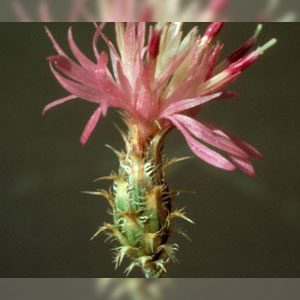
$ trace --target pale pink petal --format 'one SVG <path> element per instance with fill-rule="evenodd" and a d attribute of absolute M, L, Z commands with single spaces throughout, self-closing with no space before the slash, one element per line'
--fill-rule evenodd
<path fill-rule="evenodd" d="M 161 118 L 166 117 L 175 113 L 181 112 L 192 108 L 195 107 L 200 106 L 211 101 L 216 99 L 222 95 L 222 92 L 220 92 L 215 94 L 198 98 L 192 99 L 187 99 L 179 101 L 176 102 L 169 105 L 162 109 L 160 116 Z"/>
<path fill-rule="evenodd" d="M 101 114 L 101 107 L 99 106 L 93 114 L 86 125 L 86 126 L 82 134 L 80 141 L 83 146 L 86 144 L 90 136 L 94 130 L 100 118 Z"/>
<path fill-rule="evenodd" d="M 236 145 L 233 141 L 222 136 L 215 134 L 214 131 L 204 125 L 203 123 L 196 120 L 185 115 L 176 114 L 171 117 L 174 118 L 178 121 L 192 134 L 196 137 L 213 146 L 217 148 L 227 152 L 232 155 L 242 158 L 247 159 L 249 158 L 248 154 L 242 149 Z"/>
<path fill-rule="evenodd" d="M 177 120 L 173 118 L 169 118 L 170 120 L 178 129 L 184 136 L 191 150 L 200 158 L 208 163 L 217 167 L 223 169 L 230 171 L 234 170 L 236 168 L 232 163 L 222 156 L 216 152 L 210 149 L 193 138 L 183 126 Z"/>
<path fill-rule="evenodd" d="M 72 32 L 72 28 L 70 26 L 68 33 L 68 39 L 71 51 L 76 58 L 83 67 L 89 70 L 94 70 L 95 68 L 95 64 L 88 58 L 86 56 L 78 47 L 73 38 Z"/>
<path fill-rule="evenodd" d="M 78 97 L 74 95 L 70 95 L 70 96 L 65 97 L 52 102 L 45 106 L 45 108 L 43 110 L 42 114 L 44 114 L 49 110 L 56 106 L 60 105 L 71 100 L 78 98 Z"/>

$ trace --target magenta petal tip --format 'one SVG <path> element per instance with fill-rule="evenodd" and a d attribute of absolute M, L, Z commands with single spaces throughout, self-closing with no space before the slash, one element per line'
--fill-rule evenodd
<path fill-rule="evenodd" d="M 204 36 L 206 36 L 210 39 L 212 39 L 216 37 L 218 35 L 222 28 L 224 24 L 224 22 L 214 22 L 210 24 L 206 30 Z"/>

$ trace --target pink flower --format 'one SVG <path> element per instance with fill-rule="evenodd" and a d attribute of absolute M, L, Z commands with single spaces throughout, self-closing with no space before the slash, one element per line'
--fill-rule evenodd
<path fill-rule="evenodd" d="M 218 59 L 223 46 L 220 42 L 212 43 L 223 26 L 222 22 L 211 23 L 201 37 L 196 26 L 183 38 L 182 22 L 175 22 L 151 26 L 148 41 L 146 43 L 146 23 L 116 23 L 117 49 L 103 33 L 104 23 L 97 27 L 93 41 L 93 46 L 96 62 L 92 61 L 85 56 L 77 46 L 73 39 L 71 27 L 68 33 L 68 39 L 71 50 L 78 62 L 73 61 L 59 46 L 47 28 L 46 30 L 58 54 L 48 58 L 51 70 L 62 86 L 71 94 L 66 97 L 55 101 L 45 106 L 44 113 L 51 108 L 76 98 L 80 98 L 96 104 L 96 109 L 87 124 L 81 138 L 81 144 L 85 144 L 92 133 L 101 116 L 105 116 L 109 107 L 118 108 L 126 114 L 130 120 L 130 124 L 137 127 L 141 138 L 145 140 L 156 133 L 167 128 L 177 128 L 183 135 L 191 150 L 203 160 L 217 167 L 227 170 L 233 170 L 237 167 L 251 176 L 256 175 L 250 160 L 263 157 L 256 149 L 230 133 L 204 121 L 197 121 L 195 117 L 200 108 L 213 101 L 219 101 L 237 95 L 232 92 L 226 92 L 222 90 L 232 82 L 267 49 L 276 43 L 275 38 L 253 51 L 248 53 L 255 43 L 262 26 L 258 25 L 254 35 L 240 48 L 223 61 L 217 64 Z M 108 69 L 108 56 L 106 52 L 98 53 L 97 44 L 100 35 L 108 45 L 113 72 Z M 226 157 L 207 147 L 203 142 L 225 152 Z"/>

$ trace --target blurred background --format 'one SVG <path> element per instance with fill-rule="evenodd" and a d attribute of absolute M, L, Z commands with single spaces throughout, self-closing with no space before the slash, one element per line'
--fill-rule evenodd
<path fill-rule="evenodd" d="M 296 0 L 194 0 L 88 0 L 1 0 L 0 21 L 21 21 L 25 20 L 40 21 L 89 21 L 93 20 L 110 21 L 139 21 L 142 19 L 146 21 L 210 21 L 216 20 L 245 21 L 255 21 L 259 20 L 272 21 L 294 21 L 298 20 L 300 3 Z"/>
<path fill-rule="evenodd" d="M 0 27 L 2 45 L 0 49 L 1 81 L 1 151 L 0 252 L 0 277 L 124 277 L 125 262 L 116 272 L 112 263 L 112 245 L 104 242 L 105 237 L 101 236 L 92 242 L 88 241 L 100 224 L 110 220 L 106 200 L 83 194 L 79 191 L 110 187 L 106 182 L 93 183 L 94 179 L 118 169 L 117 159 L 105 143 L 121 150 L 123 141 L 112 123 L 122 125 L 116 112 L 111 110 L 106 118 L 102 119 L 85 148 L 80 145 L 79 138 L 86 123 L 94 109 L 93 104 L 77 100 L 59 107 L 42 116 L 41 111 L 46 104 L 67 94 L 52 75 L 45 58 L 55 53 L 41 23 L 3 23 Z M 275 36 L 279 42 L 241 76 L 229 89 L 241 93 L 239 98 L 211 104 L 201 111 L 199 118 L 212 122 L 236 134 L 255 146 L 264 154 L 264 160 L 255 163 L 257 178 L 253 179 L 239 172 L 229 173 L 210 166 L 196 158 L 178 164 L 169 171 L 169 182 L 171 187 L 195 191 L 196 195 L 185 194 L 176 199 L 178 207 L 186 206 L 188 216 L 197 224 L 177 223 L 190 235 L 192 243 L 179 236 L 172 239 L 180 245 L 178 256 L 180 263 L 169 265 L 168 277 L 300 277 L 300 205 L 299 164 L 300 102 L 298 98 L 300 51 L 299 34 L 300 25 L 296 23 L 267 23 L 257 44 L 262 44 Z M 223 57 L 230 53 L 252 35 L 256 27 L 255 23 L 228 23 L 223 29 L 219 37 L 225 43 Z M 91 23 L 73 24 L 74 38 L 86 54 L 92 57 L 92 37 L 95 29 Z M 167 140 L 165 153 L 167 157 L 192 155 L 182 136 L 177 132 L 172 132 Z M 63 48 L 67 49 L 67 30 L 71 23 L 47 24 Z M 110 38 L 114 37 L 113 23 L 104 30 Z M 188 31 L 194 24 L 185 24 L 184 30 Z M 99 42 L 99 49 L 106 49 L 103 42 Z M 205 30 L 207 24 L 200 24 L 201 29 Z M 141 276 L 137 270 L 132 276 Z"/>
<path fill-rule="evenodd" d="M 10 300 L 50 300 L 55 299 L 60 300 L 64 299 L 83 300 L 99 300 L 103 299 L 110 300 L 176 300 L 185 299 L 188 294 L 188 299 L 207 300 L 232 300 L 239 299 L 250 300 L 254 299 L 259 300 L 278 300 L 285 299 L 287 295 L 291 299 L 298 299 L 299 295 L 299 279 L 195 279 L 89 279 L 0 279 L 0 295 L 3 299 Z"/>

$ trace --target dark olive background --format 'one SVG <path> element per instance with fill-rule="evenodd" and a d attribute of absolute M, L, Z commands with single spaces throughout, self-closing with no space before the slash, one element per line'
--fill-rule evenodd
<path fill-rule="evenodd" d="M 288 294 L 289 299 L 299 299 L 299 279 L 214 279 L 184 279 L 180 278 L 174 279 L 156 279 L 152 280 L 142 279 L 111 279 L 105 292 L 101 286 L 103 283 L 102 279 L 82 279 L 75 278 L 35 279 L 0 279 L 0 296 L 6 300 L 54 300 L 68 299 L 77 300 L 103 300 L 113 300 L 118 288 L 128 287 L 129 292 L 133 293 L 132 288 L 133 284 L 139 282 L 138 292 L 146 293 L 150 286 L 152 291 L 157 291 L 159 297 L 145 297 L 141 299 L 151 299 L 178 300 L 186 298 L 188 293 L 188 299 L 196 299 L 217 300 L 221 299 L 228 300 L 242 299 L 247 300 L 280 300 L 285 299 Z M 129 296 L 125 294 L 117 299 L 127 300 L 140 299 L 142 298 Z"/>
<path fill-rule="evenodd" d="M 1 133 L 0 270 L 0 277 L 121 277 L 127 262 L 115 272 L 112 263 L 112 245 L 104 242 L 103 235 L 91 243 L 89 239 L 99 225 L 110 220 L 105 200 L 81 194 L 80 191 L 110 186 L 105 183 L 93 183 L 93 179 L 105 175 L 118 168 L 117 158 L 104 144 L 122 149 L 122 141 L 113 123 L 120 123 L 118 114 L 110 110 L 108 116 L 102 119 L 85 148 L 80 145 L 79 137 L 88 119 L 95 108 L 93 104 L 80 100 L 57 107 L 43 117 L 40 110 L 49 102 L 67 94 L 51 74 L 45 57 L 55 53 L 43 29 L 43 24 L 2 23 L 0 27 L 1 44 L 0 53 L 1 77 Z M 214 168 L 195 158 L 178 164 L 170 171 L 169 182 L 172 187 L 196 191 L 195 195 L 187 194 L 180 196 L 176 201 L 177 206 L 186 206 L 188 215 L 195 221 L 195 225 L 178 222 L 179 226 L 187 230 L 193 242 L 177 237 L 172 240 L 182 246 L 178 255 L 180 263 L 170 265 L 168 275 L 172 277 L 300 277 L 300 234 L 299 133 L 300 126 L 299 117 L 300 102 L 298 98 L 300 41 L 299 37 L 300 23 L 270 23 L 265 25 L 259 41 L 259 45 L 274 37 L 278 38 L 279 44 L 267 52 L 255 65 L 250 67 L 229 89 L 241 92 L 241 97 L 209 105 L 198 115 L 235 133 L 254 145 L 264 154 L 265 160 L 256 162 L 257 178 L 253 179 L 238 171 L 231 173 Z M 220 39 L 225 42 L 224 55 L 228 54 L 249 37 L 257 26 L 252 23 L 232 23 L 226 25 L 220 35 Z M 181 134 L 173 131 L 167 140 L 166 153 L 167 157 L 192 155 Z M 93 24 L 73 25 L 75 39 L 83 50 L 92 57 L 91 42 L 94 30 Z M 47 24 L 62 46 L 67 49 L 66 36 L 69 23 Z M 113 25 L 109 24 L 105 32 L 113 38 Z M 186 31 L 194 24 L 185 24 Z M 131 276 L 139 276 L 140 272 L 133 272 Z M 99 48 L 106 49 L 101 41 Z"/>

